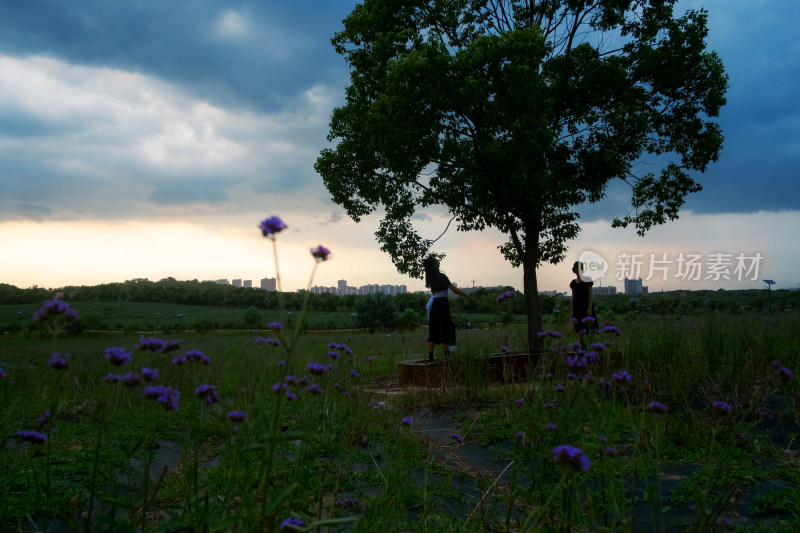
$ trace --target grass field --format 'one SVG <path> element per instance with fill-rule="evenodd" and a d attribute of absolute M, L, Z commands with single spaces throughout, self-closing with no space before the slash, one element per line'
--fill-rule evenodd
<path fill-rule="evenodd" d="M 217 323 L 235 322 L 243 311 L 126 303 L 75 304 L 82 316 L 98 312 L 108 324 L 121 323 L 123 333 L 10 332 L 0 337 L 0 419 L 3 429 L 0 487 L 0 530 L 42 530 L 55 525 L 79 531 L 229 531 L 316 530 L 318 526 L 351 531 L 650 531 L 685 530 L 794 531 L 800 528 L 800 408 L 798 314 L 734 316 L 713 313 L 692 319 L 647 317 L 613 324 L 622 332 L 597 333 L 585 353 L 572 345 L 576 335 L 564 324 L 547 324 L 566 335 L 546 337 L 546 365 L 534 369 L 526 382 L 491 383 L 481 360 L 505 347 L 512 351 L 524 349 L 524 327 L 461 330 L 452 363 L 457 379 L 445 387 L 402 387 L 397 380 L 397 362 L 425 356 L 425 330 L 371 334 L 346 330 L 304 335 L 290 330 L 206 334 L 184 331 L 156 335 L 163 340 L 180 340 L 180 349 L 168 352 L 125 325 L 160 316 L 200 317 Z M 1 315 L 16 321 L 16 309 L 6 306 Z M 265 322 L 285 319 L 264 312 Z M 20 309 L 30 317 L 37 309 Z"/>

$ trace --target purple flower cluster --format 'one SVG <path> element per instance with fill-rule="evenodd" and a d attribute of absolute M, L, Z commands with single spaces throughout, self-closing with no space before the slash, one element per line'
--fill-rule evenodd
<path fill-rule="evenodd" d="M 509 290 L 511 291 L 506 291 L 500 294 L 496 297 L 496 302 L 501 302 L 506 299 L 514 298 L 516 296 L 516 292 Z"/>
<path fill-rule="evenodd" d="M 274 332 L 278 332 L 282 330 L 284 328 L 283 327 L 282 323 L 278 322 L 270 322 L 268 325 L 268 329 L 269 329 Z"/>
<path fill-rule="evenodd" d="M 612 341 L 606 340 L 607 341 L 593 343 L 592 342 L 591 347 L 595 352 L 600 352 L 604 351 L 610 347 L 613 343 Z"/>
<path fill-rule="evenodd" d="M 325 374 L 328 368 L 322 364 L 311 362 L 306 367 L 307 371 L 312 374 L 319 375 Z"/>
<path fill-rule="evenodd" d="M 75 309 L 71 308 L 69 304 L 57 298 L 53 298 L 52 300 L 46 300 L 42 306 L 36 311 L 32 317 L 33 321 L 44 322 L 49 321 L 50 319 L 60 315 L 63 315 L 65 321 L 70 322 L 80 319 L 80 315 Z"/>
<path fill-rule="evenodd" d="M 169 386 L 158 385 L 154 385 L 143 388 L 142 396 L 148 399 L 154 399 L 167 410 L 178 411 L 178 403 L 180 396 L 179 391 Z"/>
<path fill-rule="evenodd" d="M 403 417 L 402 419 L 401 417 L 401 422 L 405 425 L 409 427 L 412 426 L 412 419 L 409 417 Z"/>
<path fill-rule="evenodd" d="M 519 398 L 515 400 L 515 406 L 517 407 L 521 407 L 525 405 L 525 401 L 523 398 Z"/>
<path fill-rule="evenodd" d="M 180 349 L 180 340 L 173 340 L 167 341 L 152 337 L 145 337 L 142 335 L 139 340 L 139 341 L 133 348 L 144 351 L 150 351 L 156 353 L 165 353 L 179 349 Z"/>
<path fill-rule="evenodd" d="M 326 261 L 329 257 L 331 255 L 331 251 L 322 245 L 318 245 L 317 247 L 310 249 L 311 255 L 319 262 Z"/>
<path fill-rule="evenodd" d="M 275 234 L 276 234 L 287 228 L 287 226 L 279 217 L 275 216 L 271 216 L 260 222 L 259 227 L 261 230 L 264 237 L 274 238 Z"/>
<path fill-rule="evenodd" d="M 159 378 L 159 373 L 158 369 L 152 369 L 147 367 L 143 367 L 141 373 L 142 376 L 145 381 L 152 382 Z"/>
<path fill-rule="evenodd" d="M 281 342 L 276 338 L 274 337 L 270 337 L 265 339 L 264 337 L 257 337 L 255 343 L 258 345 L 268 344 L 277 347 L 281 346 Z"/>
<path fill-rule="evenodd" d="M 210 358 L 201 352 L 195 349 L 187 350 L 181 357 L 174 358 L 171 363 L 177 365 L 182 365 L 183 363 L 196 361 L 206 365 L 210 364 L 212 362 Z"/>
<path fill-rule="evenodd" d="M 6 373 L 5 372 L 1 367 L 0 370 L 0 379 L 3 379 L 7 377 Z"/>
<path fill-rule="evenodd" d="M 714 401 L 711 405 L 712 411 L 716 414 L 722 416 L 727 416 L 732 414 L 733 410 L 731 406 L 725 402 L 721 401 Z"/>
<path fill-rule="evenodd" d="M 546 430 L 556 432 L 558 431 L 558 427 L 557 425 L 552 423 L 549 423 L 544 426 L 544 427 Z"/>
<path fill-rule="evenodd" d="M 599 330 L 600 333 L 608 333 L 613 334 L 618 336 L 621 335 L 621 331 L 619 329 L 612 325 L 608 325 Z"/>
<path fill-rule="evenodd" d="M 557 331 L 550 329 L 542 332 L 537 332 L 537 339 L 541 339 L 549 337 L 557 339 L 563 338 L 563 334 Z"/>
<path fill-rule="evenodd" d="M 586 472 L 591 465 L 591 461 L 587 456 L 583 454 L 582 449 L 568 445 L 560 445 L 553 449 L 553 458 L 556 463 L 579 471 Z"/>
<path fill-rule="evenodd" d="M 336 500 L 335 506 L 340 507 L 356 507 L 359 505 L 359 501 L 356 499 L 346 497 L 340 500 Z"/>
<path fill-rule="evenodd" d="M 569 355 L 565 357 L 564 362 L 565 365 L 570 372 L 580 375 L 584 373 L 588 365 L 589 361 L 585 354 L 575 354 L 573 355 Z"/>
<path fill-rule="evenodd" d="M 227 414 L 228 419 L 235 423 L 240 423 L 244 421 L 247 417 L 246 413 L 236 410 L 237 411 L 232 411 Z"/>
<path fill-rule="evenodd" d="M 455 433 L 451 435 L 451 439 L 452 438 L 458 442 L 459 444 L 463 444 L 464 442 L 464 440 L 462 436 L 458 433 Z"/>
<path fill-rule="evenodd" d="M 609 380 L 610 384 L 620 391 L 623 392 L 627 391 L 632 381 L 632 376 L 626 371 L 622 370 L 612 374 Z"/>
<path fill-rule="evenodd" d="M 205 399 L 207 403 L 212 404 L 217 403 L 220 399 L 219 395 L 214 385 L 205 384 L 201 384 L 196 388 L 195 393 L 196 396 L 201 399 Z"/>
<path fill-rule="evenodd" d="M 64 370 L 68 369 L 69 363 L 68 359 L 70 355 L 67 353 L 55 352 L 57 353 L 53 353 L 47 363 L 47 365 L 56 370 Z"/>
<path fill-rule="evenodd" d="M 344 344 L 337 343 L 331 342 L 328 346 L 329 349 L 342 351 L 349 355 L 352 355 L 352 350 Z"/>
<path fill-rule="evenodd" d="M 131 372 L 123 375 L 118 379 L 126 386 L 131 387 L 138 386 L 142 384 L 142 376 L 137 373 Z"/>
<path fill-rule="evenodd" d="M 105 350 L 105 356 L 109 361 L 112 364 L 116 366 L 122 366 L 126 365 L 130 363 L 132 359 L 132 353 L 128 351 L 123 348 L 117 347 L 110 347 Z"/>
<path fill-rule="evenodd" d="M 24 441 L 30 442 L 34 444 L 43 444 L 46 442 L 47 438 L 46 434 L 35 431 L 22 430 L 24 431 L 17 431 L 16 436 Z"/>
<path fill-rule="evenodd" d="M 328 351 L 327 354 L 328 358 L 336 360 L 340 359 L 340 355 L 339 352 L 333 351 Z"/>
<path fill-rule="evenodd" d="M 647 405 L 647 411 L 652 413 L 656 415 L 659 414 L 665 414 L 669 411 L 667 407 L 664 403 L 654 401 Z"/>
<path fill-rule="evenodd" d="M 776 370 L 779 378 L 784 386 L 786 385 L 793 379 L 794 375 L 792 371 L 785 366 L 778 360 L 775 360 L 770 363 Z"/>
<path fill-rule="evenodd" d="M 303 521 L 299 519 L 287 518 L 281 523 L 280 528 L 282 530 L 288 528 L 294 530 L 298 529 L 304 525 Z"/>

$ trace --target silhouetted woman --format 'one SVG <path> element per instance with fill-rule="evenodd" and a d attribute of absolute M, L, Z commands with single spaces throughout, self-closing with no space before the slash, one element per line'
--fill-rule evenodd
<path fill-rule="evenodd" d="M 433 353 L 434 348 L 438 343 L 443 347 L 445 360 L 450 356 L 449 346 L 455 343 L 455 327 L 451 316 L 448 298 L 448 289 L 456 294 L 471 300 L 470 296 L 452 284 L 447 276 L 439 270 L 440 262 L 436 257 L 431 255 L 422 262 L 425 274 L 425 286 L 431 290 L 432 297 L 429 303 L 428 321 L 429 331 L 427 344 L 428 348 L 429 362 L 434 362 Z"/>
<path fill-rule="evenodd" d="M 572 270 L 577 277 L 570 282 L 570 287 L 572 292 L 571 307 L 571 318 L 582 348 L 586 349 L 586 345 L 583 336 L 587 331 L 595 331 L 598 329 L 597 318 L 593 308 L 593 280 L 585 281 L 582 277 L 583 265 L 580 261 L 576 261 L 573 266 Z"/>

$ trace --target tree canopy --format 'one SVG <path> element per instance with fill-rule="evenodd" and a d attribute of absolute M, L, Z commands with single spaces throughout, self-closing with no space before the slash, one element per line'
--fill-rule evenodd
<path fill-rule="evenodd" d="M 567 242 L 578 235 L 579 205 L 602 200 L 612 179 L 630 184 L 632 210 L 615 218 L 612 226 L 633 226 L 641 235 L 653 226 L 675 219 L 687 195 L 701 188 L 693 176 L 717 159 L 724 137 L 714 120 L 724 103 L 728 80 L 718 55 L 706 50 L 707 16 L 701 9 L 675 17 L 671 0 L 363 0 L 344 21 L 344 29 L 331 40 L 337 51 L 346 58 L 352 71 L 344 105 L 333 110 L 328 139 L 336 144 L 320 154 L 316 166 L 333 198 L 355 220 L 382 209 L 383 216 L 376 233 L 382 249 L 390 254 L 399 271 L 419 277 L 421 260 L 432 246 L 414 228 L 410 219 L 419 208 L 441 205 L 456 219 L 459 232 L 496 227 L 509 238 L 498 247 L 510 263 L 524 268 L 524 289 L 529 318 L 529 339 L 541 324 L 535 268 L 545 262 L 557 263 L 566 257 Z M 644 157 L 661 168 L 657 173 L 636 173 Z"/>

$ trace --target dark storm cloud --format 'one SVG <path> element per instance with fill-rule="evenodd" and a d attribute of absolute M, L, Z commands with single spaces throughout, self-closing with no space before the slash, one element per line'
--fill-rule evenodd
<path fill-rule="evenodd" d="M 2 0 L 0 7 L 0 58 L 16 58 L 0 68 L 0 219 L 14 216 L 16 205 L 41 206 L 38 217 L 63 211 L 113 217 L 146 206 L 235 204 L 241 196 L 298 193 L 325 204 L 330 197 L 312 167 L 320 149 L 325 146 L 330 113 L 341 101 L 348 76 L 346 61 L 335 53 L 329 41 L 357 0 L 280 1 L 140 0 L 136 2 L 37 0 Z M 707 173 L 697 177 L 705 189 L 690 196 L 683 208 L 699 213 L 730 213 L 797 208 L 800 161 L 800 49 L 793 21 L 800 19 L 800 2 L 756 3 L 721 0 L 680 0 L 675 12 L 704 6 L 709 11 L 709 47 L 721 56 L 731 80 L 727 103 L 718 119 L 726 138 L 719 162 L 710 165 Z M 580 208 L 583 222 L 626 215 L 630 208 L 630 190 L 624 183 L 614 183 L 601 203 Z M 194 113 L 198 103 L 209 102 L 215 113 Z M 27 65 L 34 65 L 23 82 L 14 78 Z M 41 112 L 52 100 L 63 107 Z M 427 214 L 418 213 L 415 219 L 431 221 Z M 206 123 L 214 130 L 204 137 Z M 184 126 L 191 134 L 181 138 Z"/>
<path fill-rule="evenodd" d="M 79 2 L 65 2 L 58 0 L 5 0 L 0 18 L 0 52 L 19 57 L 38 55 L 57 58 L 75 64 L 103 66 L 150 75 L 182 85 L 188 93 L 224 106 L 236 106 L 265 111 L 276 109 L 310 86 L 327 81 L 341 85 L 346 79 L 341 58 L 335 54 L 329 40 L 353 5 L 353 1 L 295 2 L 267 2 L 257 1 L 226 3 L 207 0 L 145 0 L 134 2 L 109 2 L 105 0 L 83 0 Z M 241 22 L 242 31 L 237 31 L 236 22 Z"/>

